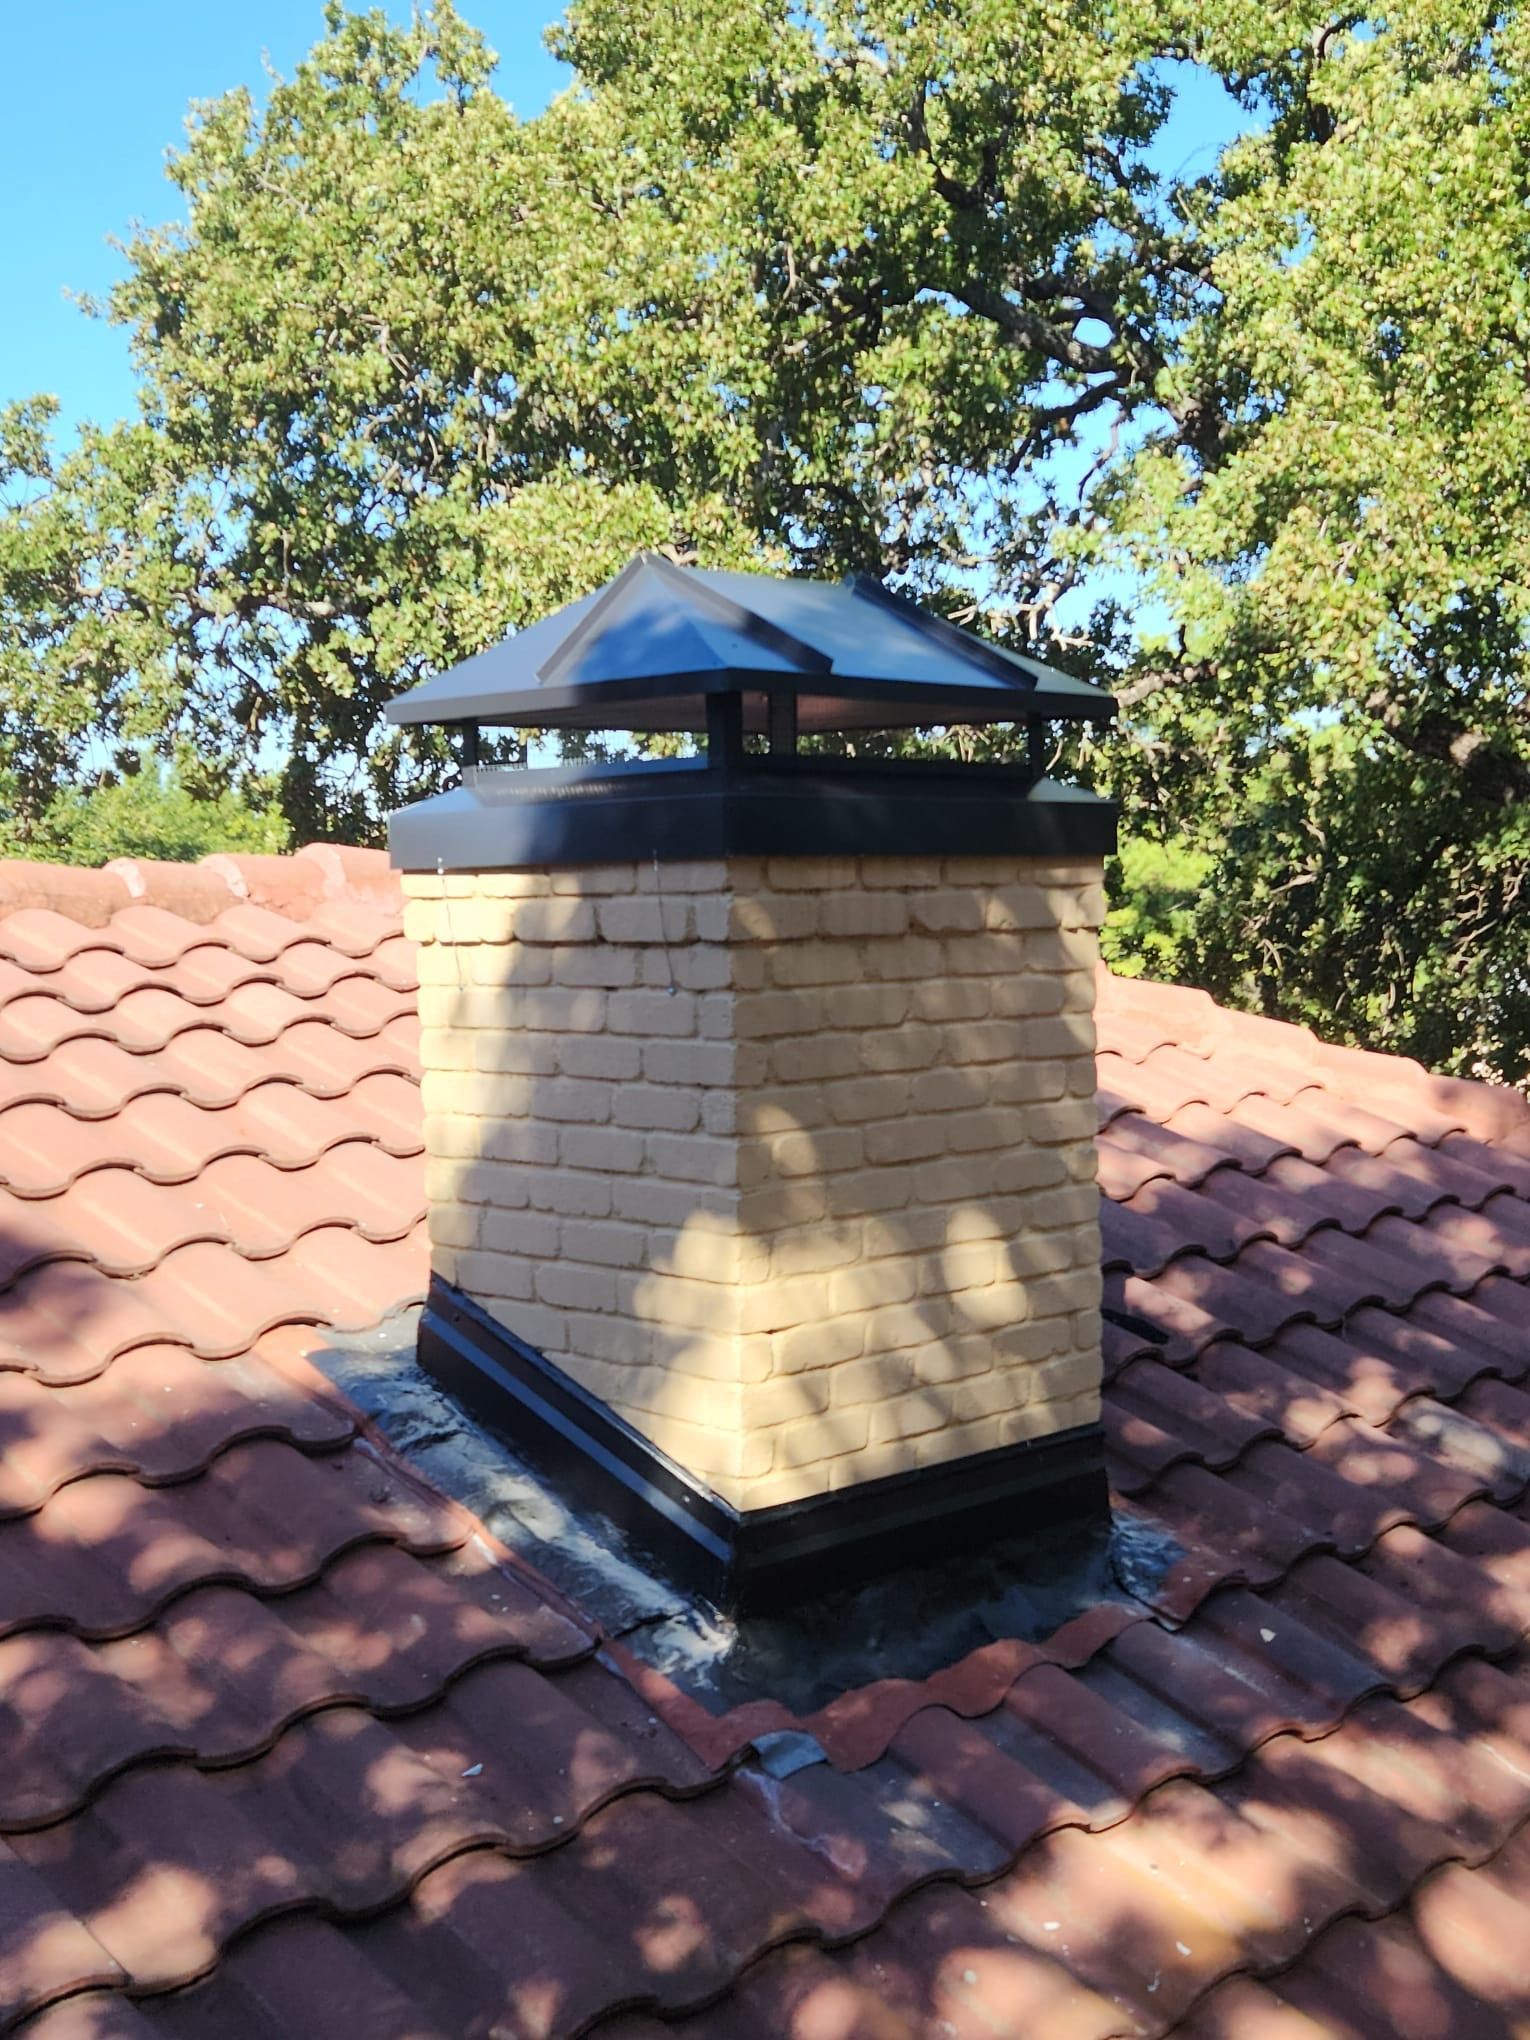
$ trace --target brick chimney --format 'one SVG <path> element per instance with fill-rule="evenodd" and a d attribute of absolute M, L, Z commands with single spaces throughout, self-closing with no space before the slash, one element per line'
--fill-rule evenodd
<path fill-rule="evenodd" d="M 956 650 L 981 643 L 874 593 L 665 569 L 634 591 L 635 568 L 605 592 L 607 644 L 591 646 L 590 599 L 540 655 L 534 702 L 476 661 L 395 707 L 422 720 L 467 720 L 433 690 L 474 686 L 481 717 L 548 721 L 560 644 L 632 686 L 634 593 L 648 658 L 678 701 L 697 680 L 697 637 L 733 686 L 676 712 L 709 723 L 709 758 L 618 770 L 465 774 L 463 787 L 395 817 L 393 842 L 420 951 L 422 1043 L 434 1277 L 421 1360 L 549 1470 L 715 1600 L 763 1605 L 1104 1507 L 1099 1427 L 1100 1341 L 1092 999 L 1110 809 L 1022 770 L 806 758 L 741 653 L 739 616 L 696 595 L 804 589 L 864 608 L 852 634 L 911 633 L 951 688 Z M 791 697 L 797 714 L 934 719 L 928 697 L 852 694 L 823 615 L 791 616 L 800 663 L 829 647 Z M 1020 716 L 1079 711 L 1075 683 L 1025 662 L 989 715 Z M 782 655 L 779 606 L 753 639 L 761 664 Z M 585 676 L 574 683 L 577 713 L 618 719 Z M 876 678 L 903 647 L 872 643 L 862 653 Z M 773 735 L 769 753 L 748 750 L 751 719 Z"/>

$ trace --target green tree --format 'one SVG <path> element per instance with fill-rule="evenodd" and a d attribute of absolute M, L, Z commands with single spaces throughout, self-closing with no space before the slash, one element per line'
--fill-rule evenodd
<path fill-rule="evenodd" d="M 387 696 L 593 583 L 645 542 L 708 562 L 877 571 L 955 614 L 1112 676 L 1125 708 L 1120 735 L 1071 763 L 1122 799 L 1126 834 L 1163 847 L 1148 953 L 1226 994 L 1448 1064 L 1521 1077 L 1530 1063 L 1530 993 L 1514 911 L 1529 868 L 1526 630 L 1530 402 L 1530 116 L 1521 12 L 1420 0 L 1371 17 L 1296 0 L 1191 6 L 1155 0 L 815 0 L 578 0 L 558 36 L 578 86 L 522 124 L 491 88 L 489 53 L 445 3 L 405 28 L 331 8 L 325 40 L 261 111 L 241 92 L 200 110 L 173 168 L 188 224 L 138 238 L 109 312 L 131 329 L 143 414 L 54 466 L 35 406 L 0 424 L 0 469 L 15 502 L 0 528 L 0 686 L 35 707 L 0 750 L 20 793 L 68 765 L 89 723 L 194 749 L 211 784 L 239 785 L 279 753 L 281 810 L 302 833 L 360 833 L 443 769 L 439 748 L 380 728 Z M 1159 157 L 1183 78 L 1217 77 L 1246 109 L 1249 131 L 1214 163 L 1171 175 Z"/>
<path fill-rule="evenodd" d="M 24 840 L 13 831 L 0 833 L 0 851 L 89 866 L 98 865 L 120 855 L 189 862 L 218 851 L 277 853 L 289 847 L 290 831 L 279 811 L 272 807 L 250 808 L 232 791 L 195 794 L 175 767 L 153 758 L 129 760 L 135 769 L 104 771 L 92 784 L 68 786 L 57 792 Z"/>

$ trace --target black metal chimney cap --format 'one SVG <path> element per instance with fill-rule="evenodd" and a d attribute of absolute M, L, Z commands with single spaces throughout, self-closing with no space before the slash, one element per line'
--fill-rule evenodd
<path fill-rule="evenodd" d="M 1115 701 L 1102 690 L 1023 655 L 1006 651 L 916 606 L 865 575 L 840 583 L 680 567 L 657 554 L 639 554 L 612 582 L 391 702 L 387 717 L 395 724 L 496 723 L 522 727 L 652 731 L 706 728 L 708 696 L 742 695 L 744 728 L 765 729 L 771 700 L 790 699 L 802 733 L 1039 718 L 1101 721 L 1115 713 Z"/>

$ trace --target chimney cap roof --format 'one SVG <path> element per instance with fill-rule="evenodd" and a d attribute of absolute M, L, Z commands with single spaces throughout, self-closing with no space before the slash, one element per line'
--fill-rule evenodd
<path fill-rule="evenodd" d="M 792 696 L 803 732 L 1012 721 L 1029 717 L 1105 720 L 1116 710 L 1112 696 L 1097 687 L 959 628 L 863 575 L 837 582 L 680 567 L 659 554 L 641 553 L 608 584 L 394 700 L 386 713 L 394 724 L 499 723 L 524 727 L 659 730 L 704 728 L 708 695 L 744 694 L 746 727 L 764 727 L 767 697 Z"/>

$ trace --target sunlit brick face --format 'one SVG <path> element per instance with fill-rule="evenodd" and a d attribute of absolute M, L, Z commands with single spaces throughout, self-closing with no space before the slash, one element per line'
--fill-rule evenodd
<path fill-rule="evenodd" d="M 747 859 L 407 877 L 409 931 L 420 943 L 422 1046 L 435 1269 L 737 1508 L 754 1509 L 1068 1430 L 1099 1416 L 1100 1344 L 1092 996 L 1102 898 L 1099 863 L 1012 858 Z"/>

